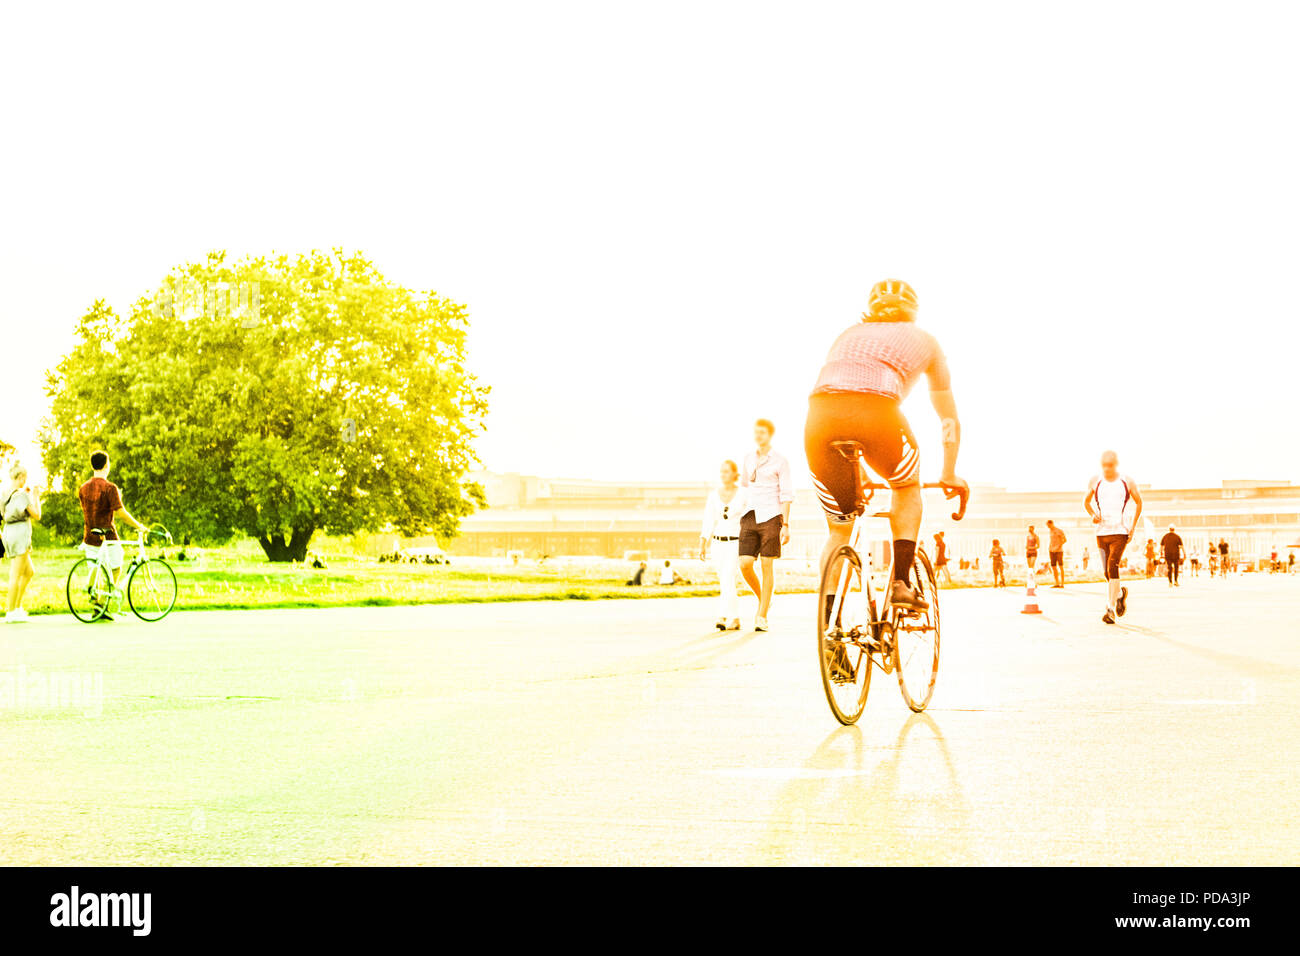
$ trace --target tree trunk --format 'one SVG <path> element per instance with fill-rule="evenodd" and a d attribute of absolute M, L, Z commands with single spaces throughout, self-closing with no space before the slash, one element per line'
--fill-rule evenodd
<path fill-rule="evenodd" d="M 257 539 L 270 561 L 275 562 L 304 561 L 308 544 L 314 532 L 314 527 L 294 528 L 287 542 L 283 533 L 274 535 L 264 534 Z"/>

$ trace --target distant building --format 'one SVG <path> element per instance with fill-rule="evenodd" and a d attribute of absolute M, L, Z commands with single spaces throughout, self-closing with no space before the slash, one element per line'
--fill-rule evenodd
<path fill-rule="evenodd" d="M 451 554 L 505 557 L 512 550 L 529 556 L 554 555 L 621 557 L 628 551 L 645 551 L 654 556 L 684 557 L 697 551 L 700 520 L 709 486 L 706 482 L 611 482 L 488 473 L 475 476 L 485 489 L 490 507 L 463 520 L 459 537 L 444 543 Z M 1159 540 L 1170 523 L 1176 526 L 1189 554 L 1204 552 L 1209 541 L 1227 538 L 1233 554 L 1248 558 L 1266 557 L 1272 549 L 1300 542 L 1300 486 L 1286 481 L 1230 481 L 1213 488 L 1163 489 L 1143 487 L 1145 534 Z M 924 540 L 944 529 L 951 559 L 986 559 L 993 538 L 999 538 L 1012 561 L 1023 556 L 1025 530 L 1032 523 L 1042 532 L 1049 517 L 1067 534 L 1067 560 L 1077 561 L 1083 547 L 1095 547 L 1092 527 L 1081 507 L 1084 488 L 1045 492 L 1013 492 L 990 485 L 975 485 L 966 519 L 956 524 L 948 518 L 953 505 L 936 492 L 927 494 Z M 825 526 L 815 492 L 803 488 L 793 504 L 789 556 L 814 559 L 825 540 Z M 879 493 L 870 505 L 873 511 L 888 507 L 888 493 Z M 888 534 L 886 522 L 880 520 L 874 537 L 883 540 Z"/>

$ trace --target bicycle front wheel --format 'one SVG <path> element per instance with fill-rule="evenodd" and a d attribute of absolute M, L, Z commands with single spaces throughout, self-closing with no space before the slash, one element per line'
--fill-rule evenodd
<path fill-rule="evenodd" d="M 96 621 L 107 613 L 112 592 L 112 582 L 108 569 L 96 561 L 91 561 L 84 557 L 75 562 L 68 575 L 65 590 L 69 609 L 78 620 L 88 623 Z"/>
<path fill-rule="evenodd" d="M 904 701 L 913 712 L 922 712 L 932 698 L 939 663 L 940 637 L 939 589 L 933 568 L 925 551 L 918 546 L 912 569 L 912 581 L 921 597 L 929 604 L 929 610 L 922 612 L 893 609 L 893 662 Z"/>
<path fill-rule="evenodd" d="M 160 620 L 172 610 L 176 602 L 178 590 L 176 576 L 163 559 L 151 558 L 133 567 L 127 583 L 127 598 L 132 611 L 143 620 L 151 622 Z"/>
<path fill-rule="evenodd" d="M 825 695 L 833 714 L 840 723 L 847 725 L 855 723 L 863 712 L 868 694 L 872 668 L 870 645 L 876 629 L 875 614 L 859 556 L 851 546 L 844 545 L 837 550 L 828 562 L 822 574 L 818 600 L 818 662 Z"/>

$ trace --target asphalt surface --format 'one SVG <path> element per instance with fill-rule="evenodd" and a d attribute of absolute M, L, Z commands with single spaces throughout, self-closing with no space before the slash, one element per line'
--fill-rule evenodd
<path fill-rule="evenodd" d="M 1300 577 L 1248 575 L 1225 580 L 1193 578 L 1174 591 L 1161 580 L 1133 582 L 1129 614 L 1115 627 L 1101 623 L 1100 585 L 1037 590 L 1042 615 L 1022 615 L 1023 589 L 945 591 L 942 660 L 935 697 L 925 715 L 908 712 L 891 677 L 878 674 L 859 726 L 839 727 L 824 701 L 816 666 L 812 595 L 777 597 L 769 633 L 712 631 L 712 601 L 692 599 L 176 613 L 163 622 L 81 625 L 65 615 L 0 628 L 0 864 L 401 864 L 1294 864 L 1300 857 L 1297 704 L 1300 694 Z M 72 705 L 38 697 L 31 681 L 76 674 L 103 688 Z"/>

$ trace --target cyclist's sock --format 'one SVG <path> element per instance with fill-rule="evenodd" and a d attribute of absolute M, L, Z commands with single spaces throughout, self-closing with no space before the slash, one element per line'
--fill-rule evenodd
<path fill-rule="evenodd" d="M 910 585 L 910 572 L 915 556 L 916 543 L 914 540 L 896 539 L 893 543 L 893 553 L 894 579 L 900 581 L 905 585 Z"/>

